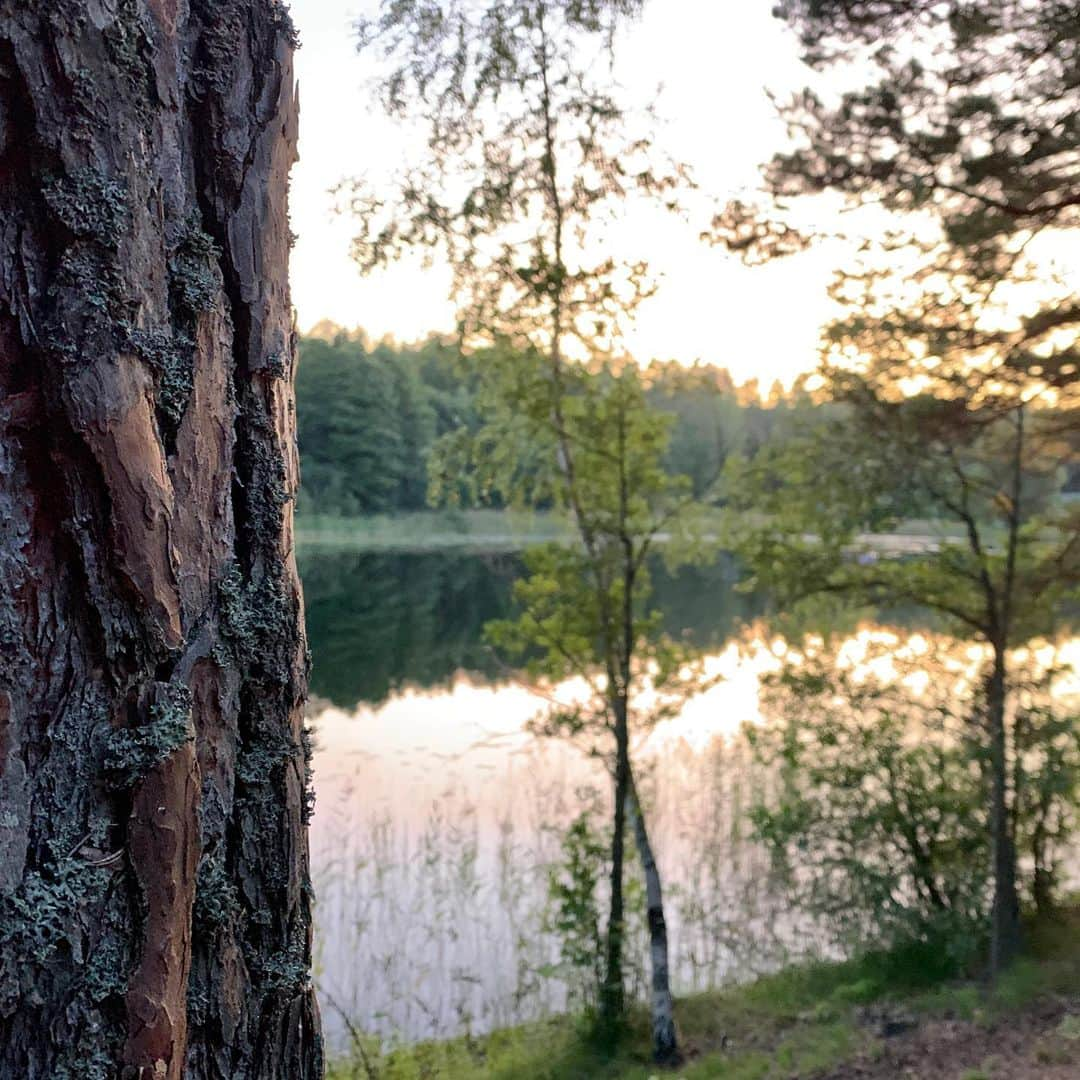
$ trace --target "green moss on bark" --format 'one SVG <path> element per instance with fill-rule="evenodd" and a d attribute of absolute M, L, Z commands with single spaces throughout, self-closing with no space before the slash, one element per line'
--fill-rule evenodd
<path fill-rule="evenodd" d="M 221 851 L 205 854 L 199 863 L 193 917 L 195 928 L 204 933 L 212 933 L 220 928 L 234 924 L 242 916 L 238 892 L 228 874 Z"/>
<path fill-rule="evenodd" d="M 56 178 L 46 183 L 42 189 L 46 203 L 53 214 L 74 236 L 88 240 L 94 240 L 111 249 L 116 249 L 128 219 L 127 192 L 125 185 L 109 178 L 94 169 L 85 169 L 74 173 Z"/>
<path fill-rule="evenodd" d="M 154 371 L 157 382 L 156 404 L 164 427 L 174 432 L 183 418 L 192 394 L 194 379 L 194 343 L 190 338 L 165 327 L 147 330 L 129 329 L 126 334 L 126 346 L 137 355 Z"/>
<path fill-rule="evenodd" d="M 221 257 L 221 250 L 212 238 L 204 231 L 195 219 L 188 221 L 176 240 L 169 259 L 170 296 L 179 315 L 193 318 L 214 307 L 221 289 L 221 278 L 218 262 Z"/>
<path fill-rule="evenodd" d="M 149 721 L 143 725 L 116 730 L 110 736 L 105 755 L 105 771 L 112 785 L 122 790 L 131 787 L 183 745 L 196 737 L 192 721 L 192 700 L 190 692 L 186 687 L 178 686 L 171 689 L 164 699 L 151 705 L 149 711 Z"/>

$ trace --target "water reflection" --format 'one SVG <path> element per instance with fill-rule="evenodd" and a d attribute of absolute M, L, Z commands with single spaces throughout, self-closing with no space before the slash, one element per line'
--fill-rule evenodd
<path fill-rule="evenodd" d="M 512 585 L 522 570 L 519 556 L 460 552 L 354 552 L 301 551 L 299 561 L 304 585 L 308 633 L 313 659 L 311 693 L 344 709 L 361 703 L 378 704 L 408 685 L 430 688 L 450 685 L 461 671 L 492 682 L 500 678 L 501 666 L 483 641 L 483 626 L 491 620 L 508 616 L 512 609 Z M 729 639 L 741 622 L 751 621 L 766 610 L 762 596 L 733 591 L 735 569 L 726 557 L 708 568 L 685 568 L 672 575 L 658 559 L 651 567 L 655 588 L 654 603 L 665 615 L 665 630 L 676 635 L 686 634 L 704 646 L 719 646 Z"/>
<path fill-rule="evenodd" d="M 524 728 L 541 703 L 507 676 L 483 642 L 483 625 L 512 611 L 512 584 L 522 568 L 517 557 L 454 552 L 366 553 L 319 551 L 301 554 L 311 649 L 317 804 L 311 834 L 316 906 L 317 977 L 331 1046 L 345 1037 L 339 1009 L 361 1030 L 404 1039 L 444 1036 L 522 1021 L 564 1007 L 567 987 L 547 972 L 558 960 L 558 941 L 543 931 L 547 869 L 558 855 L 558 833 L 581 807 L 581 789 L 594 788 L 604 800 L 610 784 L 598 765 L 564 743 L 537 743 Z M 759 716 L 759 676 L 779 664 L 783 645 L 758 634 L 752 645 L 735 646 L 732 637 L 767 611 L 764 598 L 734 591 L 734 567 L 725 560 L 712 567 L 669 574 L 660 562 L 652 566 L 656 600 L 669 633 L 688 636 L 708 651 L 707 671 L 723 678 L 639 746 L 640 787 L 649 801 L 652 831 L 668 892 L 673 971 L 679 993 L 770 970 L 822 942 L 793 912 L 761 849 L 748 838 L 746 807 L 772 780 L 753 767 L 743 742 L 724 738 Z M 631 949 L 630 992 L 644 988 L 644 942 Z"/>
<path fill-rule="evenodd" d="M 483 624 L 511 613 L 513 582 L 522 570 L 518 556 L 460 552 L 368 553 L 319 551 L 301 553 L 313 671 L 313 719 L 317 734 L 317 809 L 312 825 L 313 875 L 318 893 L 317 926 L 318 975 L 331 1043 L 342 1036 L 339 1007 L 361 1028 L 390 1037 L 416 1038 L 509 1023 L 563 1007 L 567 987 L 539 973 L 558 960 L 558 942 L 539 931 L 546 901 L 546 873 L 558 850 L 557 831 L 578 811 L 583 786 L 606 795 L 608 783 L 598 766 L 567 745 L 535 742 L 523 729 L 538 707 L 537 699 L 511 681 L 483 641 Z M 728 640 L 765 611 L 763 598 L 734 591 L 732 562 L 723 559 L 712 567 L 669 573 L 659 560 L 650 569 L 667 631 L 716 650 L 708 665 L 725 679 L 654 736 L 641 781 L 654 800 L 654 833 L 668 877 L 676 969 L 683 989 L 777 965 L 792 945 L 792 926 L 776 907 L 760 857 L 743 839 L 743 810 L 752 783 L 745 758 L 731 758 L 714 736 L 756 716 L 758 667 L 775 661 L 763 646 L 757 663 L 748 663 Z M 645 979 L 640 964 L 630 981 Z"/>
<path fill-rule="evenodd" d="M 428 687 L 446 684 L 461 669 L 493 678 L 499 669 L 482 639 L 483 624 L 510 609 L 512 583 L 520 567 L 516 557 L 461 553 L 301 552 L 299 563 L 304 586 L 307 626 L 313 660 L 311 693 L 348 709 L 360 702 L 377 703 L 408 683 Z"/>
<path fill-rule="evenodd" d="M 390 1039 L 440 1037 L 513 1024 L 565 1008 L 568 986 L 545 973 L 559 966 L 558 937 L 544 930 L 548 867 L 559 860 L 559 834 L 580 809 L 584 790 L 606 803 L 610 784 L 600 765 L 563 742 L 538 741 L 523 730 L 539 703 L 518 685 L 480 685 L 462 675 L 449 688 L 409 689 L 377 706 L 318 709 L 315 768 L 318 798 L 311 835 L 316 907 L 317 978 L 332 1047 L 344 1039 L 340 1008 L 358 1028 Z M 731 676 L 692 704 L 682 716 L 661 726 L 639 753 L 639 784 L 650 804 L 652 832 L 666 882 L 673 971 L 680 993 L 777 968 L 815 940 L 771 882 L 767 858 L 747 836 L 746 808 L 760 784 L 743 743 L 729 744 L 718 736 L 757 716 L 757 673 L 777 661 L 764 646 L 756 658 L 740 658 L 733 647 L 711 661 Z M 646 987 L 643 911 L 637 912 L 627 953 L 628 992 L 640 998 Z"/>

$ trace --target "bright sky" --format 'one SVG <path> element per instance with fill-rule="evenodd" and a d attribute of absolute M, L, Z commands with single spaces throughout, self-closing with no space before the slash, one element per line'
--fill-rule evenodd
<path fill-rule="evenodd" d="M 379 0 L 293 0 L 291 8 L 304 45 L 296 57 L 301 107 L 300 161 L 293 174 L 291 214 L 298 240 L 291 259 L 293 296 L 302 331 L 327 318 L 345 327 L 361 327 L 374 336 L 414 340 L 453 326 L 446 268 L 403 265 L 363 279 L 348 256 L 353 222 L 335 214 L 329 189 L 344 178 L 365 175 L 377 182 L 396 170 L 409 137 L 384 118 L 365 95 L 365 61 L 356 55 L 350 24 L 357 14 L 377 10 Z M 664 147 L 692 165 L 703 190 L 722 198 L 755 185 L 758 167 L 785 136 L 765 92 L 791 90 L 804 81 L 794 41 L 761 0 L 652 0 L 641 23 L 626 36 L 619 51 L 621 77 L 644 99 L 657 84 L 663 84 Z M 824 290 L 837 255 L 824 248 L 763 268 L 746 268 L 739 260 L 699 242 L 705 218 L 683 224 L 672 219 L 627 221 L 628 251 L 647 258 L 662 277 L 660 292 L 642 309 L 628 340 L 637 359 L 672 358 L 691 364 L 695 359 L 728 367 L 739 380 L 756 376 L 767 386 L 775 377 L 787 382 L 816 366 L 818 331 L 830 312 Z"/>

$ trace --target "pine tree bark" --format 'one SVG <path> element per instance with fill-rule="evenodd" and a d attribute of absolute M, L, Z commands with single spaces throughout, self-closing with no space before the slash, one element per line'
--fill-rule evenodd
<path fill-rule="evenodd" d="M 311 907 L 307 845 L 307 747 L 301 720 L 307 668 L 300 594 L 292 553 L 291 505 L 296 478 L 286 199 L 296 131 L 291 24 L 278 0 L 0 0 L 0 1075 L 36 1080 L 314 1078 L 322 1075 L 319 1019 L 310 983 Z"/>

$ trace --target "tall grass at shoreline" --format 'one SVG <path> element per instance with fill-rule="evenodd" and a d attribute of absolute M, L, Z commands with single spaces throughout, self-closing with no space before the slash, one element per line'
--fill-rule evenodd
<path fill-rule="evenodd" d="M 412 815 L 413 825 L 388 811 L 354 812 L 351 802 L 319 811 L 328 816 L 314 836 L 313 859 L 316 894 L 316 979 L 323 997 L 329 1047 L 339 1050 L 361 1035 L 386 1048 L 426 1039 L 470 1037 L 560 1014 L 581 998 L 574 980 L 582 976 L 563 965 L 558 935 L 550 928 L 547 873 L 560 860 L 562 832 L 581 807 L 581 783 L 591 783 L 604 799 L 602 772 L 573 766 L 570 750 L 546 745 L 503 780 L 494 777 L 480 795 L 448 779 L 446 789 Z M 746 981 L 808 956 L 817 940 L 811 929 L 786 913 L 782 895 L 773 887 L 765 854 L 748 837 L 744 809 L 755 778 L 744 746 L 718 738 L 702 752 L 678 742 L 654 757 L 641 786 L 654 809 L 656 842 L 668 885 L 673 969 L 679 993 L 688 993 Z M 630 912 L 627 992 L 639 1002 L 647 995 L 644 909 Z M 636 861 L 628 866 L 628 880 L 641 875 Z"/>

